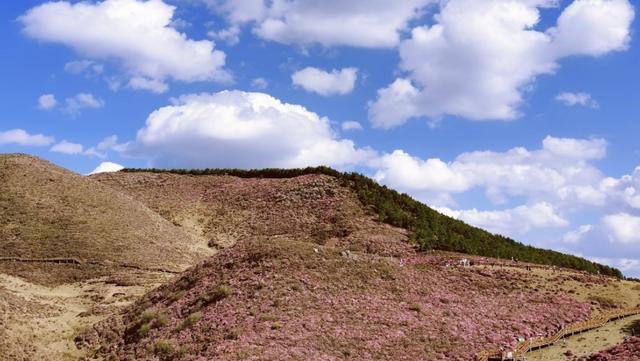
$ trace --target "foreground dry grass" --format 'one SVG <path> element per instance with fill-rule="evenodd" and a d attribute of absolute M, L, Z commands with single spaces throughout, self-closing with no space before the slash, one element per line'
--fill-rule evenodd
<path fill-rule="evenodd" d="M 135 273 L 128 270 L 120 274 L 115 272 L 110 276 L 97 279 L 66 283 L 55 286 L 45 286 L 32 283 L 20 278 L 0 273 L 0 351 L 0 361 L 18 361 L 41 360 L 47 361 L 70 360 L 78 360 L 87 352 L 76 347 L 74 338 L 86 328 L 128 306 L 151 289 L 168 280 L 169 275 L 162 273 L 139 272 Z M 46 266 L 49 272 L 56 272 L 61 266 Z"/>

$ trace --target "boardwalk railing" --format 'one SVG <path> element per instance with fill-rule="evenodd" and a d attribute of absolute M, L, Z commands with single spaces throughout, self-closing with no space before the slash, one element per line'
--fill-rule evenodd
<path fill-rule="evenodd" d="M 512 357 L 507 360 L 524 360 L 525 354 L 528 352 L 549 346 L 564 338 L 577 334 L 601 327 L 607 323 L 612 321 L 631 316 L 640 314 L 640 307 L 626 309 L 616 310 L 603 313 L 592 319 L 572 324 L 549 336 L 527 340 L 519 344 L 512 352 Z M 503 358 L 502 352 L 498 350 L 486 350 L 476 354 L 476 360 L 480 361 L 499 360 Z"/>

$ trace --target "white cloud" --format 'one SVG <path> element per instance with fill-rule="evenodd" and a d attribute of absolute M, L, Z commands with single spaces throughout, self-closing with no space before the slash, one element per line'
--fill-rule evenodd
<path fill-rule="evenodd" d="M 334 69 L 329 72 L 316 68 L 308 67 L 293 73 L 292 78 L 293 84 L 301 87 L 308 91 L 317 93 L 323 96 L 329 96 L 338 94 L 343 95 L 351 93 L 354 87 L 357 76 L 357 68 L 344 68 L 340 70 Z"/>
<path fill-rule="evenodd" d="M 632 275 L 637 278 L 640 274 L 640 259 L 620 258 L 592 257 L 588 257 L 588 259 L 592 261 L 597 263 L 606 264 L 619 269 L 626 275 Z"/>
<path fill-rule="evenodd" d="M 50 150 L 51 152 L 55 152 L 72 155 L 82 154 L 84 152 L 84 148 L 81 144 L 73 143 L 64 140 L 52 146 Z"/>
<path fill-rule="evenodd" d="M 539 75 L 553 73 L 558 67 L 557 60 L 572 55 L 598 55 L 626 49 L 629 37 L 631 22 L 634 16 L 633 8 L 627 0 L 576 0 L 562 12 L 556 27 L 545 31 L 537 30 L 540 19 L 539 8 L 556 5 L 554 1 L 540 0 L 522 1 L 500 0 L 481 1 L 473 0 L 451 0 L 444 3 L 432 26 L 417 26 L 412 30 L 410 38 L 401 42 L 399 49 L 401 59 L 400 68 L 408 74 L 398 79 L 388 87 L 379 90 L 377 101 L 370 103 L 369 116 L 374 127 L 388 128 L 402 124 L 411 118 L 424 117 L 436 119 L 446 114 L 459 116 L 472 120 L 510 120 L 520 116 L 519 108 L 523 101 L 523 94 Z"/>
<path fill-rule="evenodd" d="M 240 28 L 237 26 L 231 26 L 228 28 L 216 31 L 210 31 L 206 34 L 210 37 L 214 39 L 223 41 L 232 46 L 238 44 L 240 40 L 239 36 L 240 34 Z"/>
<path fill-rule="evenodd" d="M 339 139 L 331 127 L 328 119 L 309 111 L 302 106 L 284 103 L 266 94 L 237 91 L 224 91 L 219 93 L 182 96 L 173 100 L 173 104 L 156 110 L 147 117 L 146 126 L 138 131 L 136 142 L 128 147 L 127 153 L 149 157 L 154 165 L 173 167 L 233 167 L 250 168 L 273 167 L 294 167 L 318 165 L 327 165 L 339 167 L 362 163 L 375 155 L 370 149 L 357 148 L 351 140 Z"/>
<path fill-rule="evenodd" d="M 640 166 L 635 168 L 632 174 L 623 176 L 619 178 L 607 177 L 602 180 L 599 185 L 599 190 L 607 195 L 609 204 L 624 208 L 629 208 L 632 210 L 640 210 Z"/>
<path fill-rule="evenodd" d="M 32 135 L 22 129 L 11 129 L 13 130 L 0 131 L 0 145 L 15 144 L 25 146 L 47 146 L 54 142 L 54 137 L 47 136 L 40 134 L 36 134 Z"/>
<path fill-rule="evenodd" d="M 62 110 L 73 116 L 79 115 L 82 109 L 98 109 L 104 107 L 104 100 L 100 99 L 89 93 L 79 93 L 74 96 L 65 99 L 65 106 Z"/>
<path fill-rule="evenodd" d="M 634 216 L 627 213 L 616 213 L 618 214 L 613 214 L 603 217 L 602 221 L 604 225 L 609 232 L 611 241 L 625 243 L 636 243 L 640 242 L 640 217 Z"/>
<path fill-rule="evenodd" d="M 341 123 L 341 127 L 343 131 L 349 131 L 358 130 L 362 130 L 363 128 L 361 124 L 359 122 L 355 121 L 346 121 Z"/>
<path fill-rule="evenodd" d="M 630 41 L 631 35 L 630 26 L 634 17 L 634 7 L 626 0 L 575 0 L 562 13 L 559 18 L 557 27 L 549 31 L 554 39 L 554 46 L 557 56 L 584 55 L 598 56 L 613 51 L 626 50 Z"/>
<path fill-rule="evenodd" d="M 105 138 L 100 142 L 96 146 L 88 148 L 83 154 L 88 155 L 95 156 L 101 158 L 107 158 L 107 151 L 113 151 L 119 153 L 125 152 L 128 146 L 128 143 L 118 143 L 118 138 L 116 135 L 112 135 Z"/>
<path fill-rule="evenodd" d="M 373 166 L 378 169 L 374 178 L 380 182 L 401 190 L 448 192 L 462 192 L 467 190 L 472 186 L 472 181 L 467 176 L 450 165 L 438 159 L 432 159 L 422 160 L 412 156 L 401 150 L 396 150 L 390 154 L 386 154 L 374 161 Z"/>
<path fill-rule="evenodd" d="M 586 235 L 593 229 L 593 226 L 589 224 L 585 225 L 581 225 L 576 229 L 568 232 L 562 237 L 563 242 L 573 244 L 578 244 L 583 238 Z"/>
<path fill-rule="evenodd" d="M 237 25 L 250 22 L 254 24 L 253 32 L 261 38 L 287 44 L 309 45 L 318 44 L 325 46 L 354 46 L 358 47 L 387 48 L 395 46 L 399 42 L 401 32 L 406 29 L 409 21 L 419 16 L 426 5 L 435 2 L 431 0 L 413 0 L 395 1 L 377 0 L 325 1 L 299 0 L 266 2 L 261 0 L 201 0 L 220 13 L 224 14 L 230 23 Z"/>
<path fill-rule="evenodd" d="M 486 229 L 494 233 L 509 235 L 514 235 L 527 233 L 533 228 L 564 227 L 569 225 L 568 221 L 558 214 L 552 205 L 548 203 L 542 202 L 530 206 L 526 205 L 519 206 L 511 209 L 488 211 L 480 211 L 476 209 L 466 210 L 454 210 L 445 207 L 435 208 L 440 212 L 478 227 Z"/>
<path fill-rule="evenodd" d="M 251 81 L 251 86 L 254 88 L 262 90 L 267 88 L 269 84 L 269 83 L 265 78 L 259 77 L 257 78 L 256 78 Z"/>
<path fill-rule="evenodd" d="M 128 83 L 128 87 L 138 90 L 147 90 L 157 94 L 165 93 L 170 87 L 163 81 L 141 77 L 132 77 Z"/>
<path fill-rule="evenodd" d="M 119 63 L 124 73 L 132 79 L 137 79 L 132 86 L 137 89 L 158 90 L 158 85 L 171 79 L 188 82 L 199 81 L 227 81 L 231 78 L 223 68 L 225 61 L 225 53 L 214 49 L 214 43 L 207 40 L 194 41 L 171 26 L 175 8 L 159 0 L 150 1 L 128 0 L 106 0 L 99 2 L 85 2 L 71 3 L 64 1 L 48 2 L 31 9 L 18 19 L 24 26 L 24 33 L 31 37 L 42 41 L 58 43 L 71 47 L 88 60 L 114 60 Z M 145 79 L 156 86 L 140 86 L 140 79 Z"/>
<path fill-rule="evenodd" d="M 89 175 L 108 172 L 116 172 L 121 170 L 125 168 L 121 165 L 116 163 L 110 162 L 102 162 L 101 164 L 96 167 L 93 171 L 89 173 Z"/>
<path fill-rule="evenodd" d="M 599 104 L 590 94 L 581 92 L 577 93 L 566 92 L 562 92 L 556 96 L 556 100 L 567 106 L 574 106 L 578 105 L 591 108 L 599 108 Z"/>
<path fill-rule="evenodd" d="M 602 175 L 590 162 L 604 157 L 606 153 L 606 142 L 602 139 L 584 139 L 556 138 L 548 136 L 543 140 L 541 149 L 533 150 L 517 147 L 504 152 L 478 151 L 460 154 L 453 162 L 446 162 L 437 158 L 423 160 L 400 150 L 382 156 L 370 164 L 376 171 L 375 178 L 380 182 L 402 191 L 420 195 L 424 199 L 431 202 L 447 201 L 452 193 L 462 193 L 477 187 L 484 188 L 486 196 L 495 203 L 503 203 L 510 197 L 525 196 L 535 201 L 545 201 L 564 202 L 572 204 L 592 204 L 601 202 L 606 195 L 600 190 L 594 187 L 602 179 Z"/>
<path fill-rule="evenodd" d="M 102 74 L 104 70 L 104 65 L 88 60 L 77 60 L 79 61 L 74 61 L 66 63 L 64 67 L 65 71 L 72 74 L 85 74 L 90 76 Z"/>
<path fill-rule="evenodd" d="M 40 109 L 47 110 L 53 109 L 57 104 L 57 101 L 54 94 L 42 94 L 38 99 L 38 106 Z"/>

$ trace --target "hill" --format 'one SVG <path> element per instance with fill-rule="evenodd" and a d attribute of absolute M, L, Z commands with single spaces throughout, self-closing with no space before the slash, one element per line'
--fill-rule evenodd
<path fill-rule="evenodd" d="M 141 203 L 104 185 L 32 156 L 14 154 L 0 155 L 0 256 L 3 260 L 0 265 L 6 273 L 16 273 L 33 280 L 37 273 L 32 266 L 41 262 L 34 262 L 24 267 L 19 266 L 23 262 L 7 262 L 7 258 L 36 261 L 49 260 L 70 262 L 78 268 L 92 269 L 99 266 L 116 267 L 120 266 L 181 271 L 203 257 L 212 253 L 202 240 L 174 226 Z M 88 277 L 81 271 L 68 277 Z M 54 272 L 44 271 L 45 275 L 56 276 Z"/>
<path fill-rule="evenodd" d="M 470 360 L 479 350 L 514 346 L 517 337 L 533 338 L 552 334 L 569 324 L 640 304 L 637 282 L 575 270 L 511 260 L 500 259 L 451 251 L 467 247 L 479 254 L 500 246 L 503 239 L 441 215 L 422 204 L 356 174 L 344 174 L 328 169 L 238 171 L 226 170 L 157 172 L 131 171 L 83 177 L 33 157 L 21 155 L 0 156 L 0 237 L 0 322 L 0 361 L 107 359 L 120 360 L 261 359 L 389 359 Z M 532 249 L 532 254 L 561 256 L 542 258 L 542 262 L 586 261 L 552 252 Z M 17 259 L 78 260 L 71 264 L 6 261 L 6 257 Z M 503 250 L 511 252 L 526 246 L 509 241 Z"/>
<path fill-rule="evenodd" d="M 174 224 L 198 236 L 206 238 L 211 246 L 222 249 L 231 246 L 240 240 L 256 237 L 289 237 L 297 240 L 329 245 L 343 249 L 355 250 L 389 256 L 405 255 L 413 251 L 404 229 L 393 227 L 378 221 L 368 213 L 351 190 L 342 186 L 336 178 L 324 175 L 310 174 L 288 178 L 244 178 L 222 175 L 191 176 L 167 173 L 131 172 L 96 174 L 90 178 L 139 200 Z"/>
<path fill-rule="evenodd" d="M 470 267 L 451 267 L 462 255 L 435 253 L 407 258 L 384 257 L 366 253 L 341 251 L 332 247 L 280 237 L 271 237 L 241 241 L 154 291 L 127 309 L 122 318 L 113 317 L 85 332 L 77 341 L 82 346 L 97 350 L 95 357 L 122 360 L 178 360 L 201 359 L 230 360 L 248 359 L 263 360 L 473 360 L 475 354 L 485 349 L 515 346 L 518 337 L 530 338 L 550 334 L 571 323 L 581 321 L 612 307 L 628 307 L 639 302 L 637 293 L 630 297 L 632 283 L 586 273 L 540 269 L 528 270 L 511 265 L 497 266 L 477 263 Z"/>
<path fill-rule="evenodd" d="M 154 169 L 126 169 L 122 172 L 107 176 L 100 175 L 97 179 L 114 185 L 146 203 L 170 219 L 176 219 L 176 213 L 172 211 L 175 200 L 166 203 L 154 194 L 158 192 L 169 193 L 173 191 L 159 190 L 168 180 L 158 180 L 141 184 L 137 181 L 125 179 L 136 173 L 142 174 L 141 178 L 152 178 L 150 174 L 169 174 L 205 178 L 215 188 L 206 188 L 206 195 L 234 191 L 234 189 L 219 189 L 211 179 L 234 177 L 252 180 L 273 180 L 294 179 L 301 176 L 322 175 L 333 178 L 343 187 L 350 189 L 363 207 L 373 213 L 379 221 L 408 231 L 408 236 L 412 243 L 422 250 L 432 249 L 458 252 L 489 257 L 510 259 L 569 268 L 618 277 L 623 277 L 619 270 L 578 257 L 550 250 L 546 250 L 528 246 L 506 237 L 488 232 L 442 214 L 415 200 L 405 194 L 401 194 L 357 173 L 342 173 L 326 167 L 299 169 L 272 169 L 254 170 L 220 169 L 189 170 L 183 169 L 170 170 Z M 195 203 L 197 197 L 203 196 L 204 189 L 195 188 L 189 198 Z M 236 203 L 225 203 L 226 211 L 231 207 Z M 257 211 L 254 204 L 246 209 Z M 267 208 L 274 207 L 272 202 L 267 204 Z M 178 177 L 173 177 L 171 182 L 177 182 Z M 183 195 L 182 188 L 178 187 L 178 192 Z M 185 180 L 181 187 L 188 187 Z M 190 184 L 199 183 L 192 179 Z M 289 209 L 290 214 L 297 211 Z"/>

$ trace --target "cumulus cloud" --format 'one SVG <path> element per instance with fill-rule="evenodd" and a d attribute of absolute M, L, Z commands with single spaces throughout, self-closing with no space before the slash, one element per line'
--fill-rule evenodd
<path fill-rule="evenodd" d="M 610 238 L 612 241 L 624 243 L 640 243 L 640 217 L 625 213 L 618 213 L 605 216 L 602 220 L 604 225 L 610 234 Z"/>
<path fill-rule="evenodd" d="M 562 92 L 556 96 L 556 100 L 567 106 L 574 106 L 578 105 L 590 108 L 599 108 L 599 104 L 590 94 L 581 92 L 577 93 L 566 92 Z"/>
<path fill-rule="evenodd" d="M 151 157 L 153 165 L 167 167 L 233 167 L 250 168 L 273 167 L 294 167 L 320 165 L 340 167 L 362 163 L 375 155 L 371 149 L 357 148 L 351 140 L 339 139 L 331 127 L 328 119 L 309 111 L 300 105 L 288 104 L 266 94 L 237 91 L 224 91 L 219 93 L 186 95 L 173 100 L 173 104 L 158 109 L 148 116 L 145 127 L 139 130 L 135 142 L 128 147 L 127 153 Z"/>
<path fill-rule="evenodd" d="M 65 105 L 63 111 L 73 116 L 79 115 L 83 109 L 98 109 L 104 107 L 105 103 L 101 98 L 97 98 L 93 95 L 89 93 L 79 93 L 74 96 L 65 99 Z"/>
<path fill-rule="evenodd" d="M 38 99 L 38 105 L 39 109 L 48 110 L 53 109 L 57 104 L 57 100 L 54 94 L 42 94 Z"/>
<path fill-rule="evenodd" d="M 106 161 L 101 163 L 92 171 L 87 175 L 99 174 L 97 173 L 116 172 L 121 170 L 125 168 L 121 165 L 116 163 Z"/>
<path fill-rule="evenodd" d="M 553 44 L 556 56 L 585 55 L 599 56 L 612 51 L 627 50 L 631 36 L 630 26 L 634 17 L 634 7 L 626 0 L 575 0 L 562 13 L 559 18 L 557 27 L 550 29 L 549 32 L 554 40 Z"/>
<path fill-rule="evenodd" d="M 107 0 L 99 2 L 82 2 L 72 3 L 64 1 L 48 2 L 32 8 L 19 18 L 24 27 L 24 33 L 37 40 L 62 44 L 72 48 L 85 58 L 91 61 L 99 60 L 116 61 L 124 73 L 132 80 L 129 84 L 132 88 L 149 90 L 157 92 L 162 89 L 162 84 L 169 79 L 187 82 L 202 81 L 229 81 L 231 76 L 223 69 L 225 61 L 225 53 L 214 49 L 214 43 L 207 40 L 191 40 L 171 26 L 175 8 L 166 4 L 161 0 L 148 1 L 130 0 Z M 79 70 L 88 63 L 70 65 L 70 70 Z"/>
<path fill-rule="evenodd" d="M 560 215 L 557 212 L 551 204 L 543 202 L 531 205 L 524 205 L 509 209 L 504 210 L 480 211 L 476 209 L 464 210 L 454 210 L 445 207 L 435 208 L 440 212 L 478 227 L 486 229 L 494 233 L 510 235 L 524 234 L 533 228 L 564 227 L 569 225 L 569 222 Z"/>
<path fill-rule="evenodd" d="M 24 146 L 47 146 L 54 142 L 54 137 L 47 136 L 40 134 L 30 134 L 22 129 L 11 129 L 13 130 L 0 131 L 0 145 L 4 145 L 13 144 Z"/>
<path fill-rule="evenodd" d="M 238 25 L 249 23 L 253 24 L 253 33 L 262 38 L 280 43 L 302 45 L 319 44 L 325 46 L 349 46 L 379 48 L 387 48 L 395 46 L 399 41 L 401 32 L 406 29 L 409 22 L 421 15 L 425 6 L 435 2 L 431 0 L 415 0 L 393 1 L 380 0 L 324 1 L 300 0 L 283 1 L 243 0 L 200 0 L 210 5 L 212 9 L 224 15 L 231 24 Z"/>
<path fill-rule="evenodd" d="M 412 156 L 401 150 L 386 154 L 371 162 L 376 171 L 375 178 L 382 183 L 409 193 L 421 195 L 423 199 L 433 202 L 448 201 L 451 193 L 462 193 L 477 187 L 484 188 L 486 196 L 495 203 L 505 203 L 509 197 L 526 196 L 535 201 L 550 200 L 575 204 L 592 204 L 602 202 L 605 195 L 596 187 L 603 176 L 590 162 L 603 158 L 606 153 L 606 142 L 602 139 L 584 139 L 558 138 L 547 136 L 542 143 L 542 148 L 533 151 L 518 147 L 502 152 L 478 151 L 461 154 L 449 163 L 437 158 L 423 159 Z"/>
<path fill-rule="evenodd" d="M 620 178 L 608 177 L 604 178 L 599 184 L 599 188 L 603 193 L 607 194 L 607 202 L 612 205 L 615 205 L 621 208 L 626 208 L 632 210 L 640 210 L 640 165 L 629 175 L 624 175 Z"/>
<path fill-rule="evenodd" d="M 394 152 L 384 155 L 374 161 L 373 166 L 379 169 L 375 175 L 374 178 L 380 182 L 402 190 L 416 191 L 453 192 L 457 193 L 465 191 L 469 189 L 473 183 L 464 173 L 457 170 L 456 167 L 446 163 L 439 159 L 431 159 L 423 160 L 412 156 L 401 150 L 395 150 Z"/>
<path fill-rule="evenodd" d="M 346 121 L 341 123 L 341 127 L 343 131 L 349 131 L 358 130 L 362 130 L 363 128 L 361 124 L 359 122 L 355 121 Z"/>
<path fill-rule="evenodd" d="M 554 27 L 545 31 L 537 30 L 540 20 L 539 8 L 555 6 L 558 2 L 546 0 L 516 1 L 504 0 L 479 1 L 473 0 L 452 0 L 444 2 L 432 25 L 416 26 L 411 32 L 411 37 L 399 43 L 399 51 L 401 60 L 400 67 L 406 74 L 387 87 L 379 90 L 377 99 L 369 105 L 369 117 L 374 127 L 389 128 L 402 124 L 411 118 L 425 117 L 436 119 L 446 114 L 454 115 L 473 120 L 509 120 L 519 117 L 524 93 L 539 75 L 553 73 L 558 67 L 558 60 L 573 55 L 595 56 L 626 49 L 630 38 L 630 27 L 635 12 L 628 0 L 576 0 L 563 10 Z"/>
<path fill-rule="evenodd" d="M 292 83 L 301 87 L 308 91 L 317 93 L 323 96 L 337 95 L 335 94 L 343 95 L 351 93 L 354 87 L 357 76 L 357 68 L 344 68 L 340 70 L 334 69 L 329 72 L 313 67 L 308 67 L 294 73 L 292 76 Z"/>
<path fill-rule="evenodd" d="M 84 151 L 83 145 L 66 141 L 64 140 L 54 145 L 50 149 L 50 151 L 60 153 L 72 155 L 82 154 Z"/>

